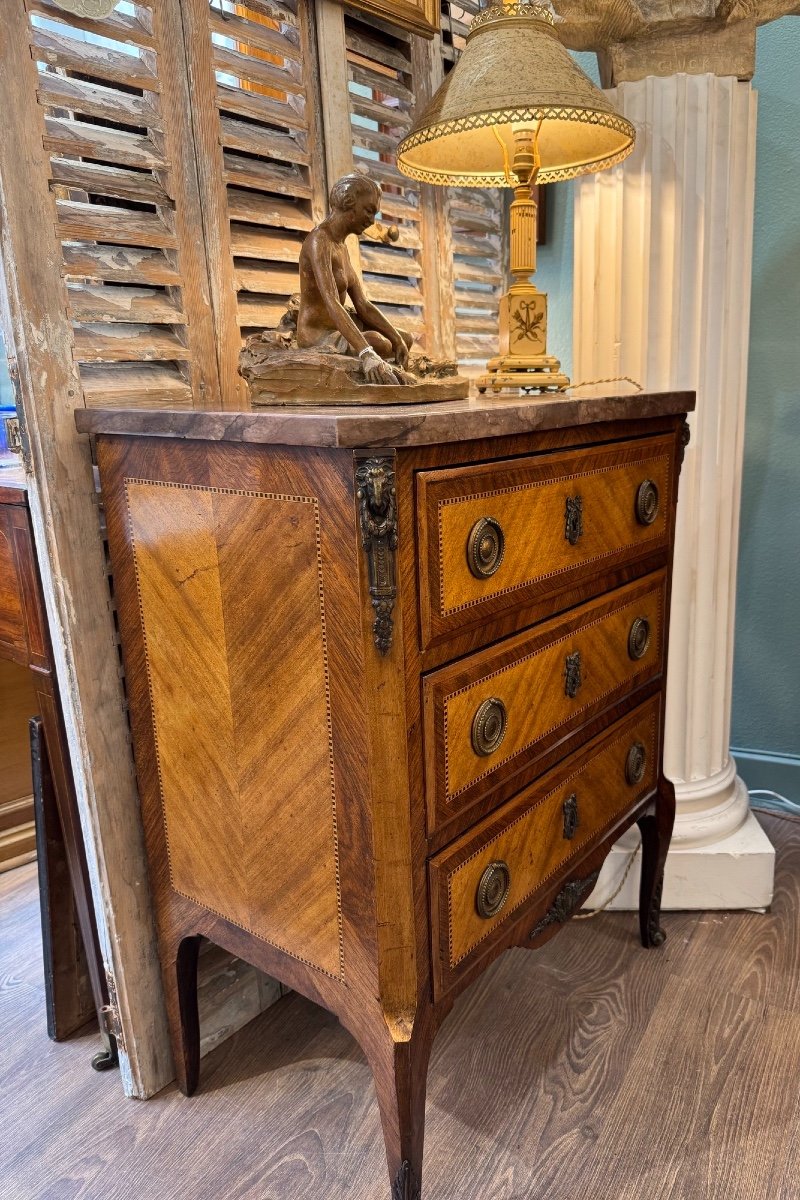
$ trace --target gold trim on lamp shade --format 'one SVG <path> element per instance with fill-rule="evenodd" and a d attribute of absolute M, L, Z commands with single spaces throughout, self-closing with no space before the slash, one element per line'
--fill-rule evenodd
<path fill-rule="evenodd" d="M 494 4 L 474 19 L 467 38 L 467 44 L 457 64 L 397 149 L 397 164 L 402 172 L 424 182 L 442 185 L 489 187 L 509 186 L 506 164 L 513 161 L 516 143 L 514 126 L 535 129 L 542 122 L 537 144 L 541 160 L 536 182 L 544 184 L 604 169 L 622 161 L 634 149 L 635 129 L 581 70 L 558 39 L 551 14 L 541 6 L 522 3 Z"/>

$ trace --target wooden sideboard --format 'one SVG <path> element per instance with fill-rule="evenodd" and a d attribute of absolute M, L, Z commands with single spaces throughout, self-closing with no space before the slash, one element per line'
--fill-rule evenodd
<path fill-rule="evenodd" d="M 458 994 L 507 947 L 537 948 L 559 930 L 591 890 L 611 844 L 636 820 L 642 835 L 641 937 L 645 947 L 660 944 L 660 887 L 674 813 L 674 791 L 661 770 L 671 567 L 679 473 L 695 396 L 683 393 L 621 398 L 511 398 L 392 409 L 255 410 L 243 413 L 89 411 L 78 413 L 78 429 L 95 435 L 117 601 L 159 945 L 179 1083 L 190 1094 L 199 1080 L 196 960 L 201 937 L 210 939 L 334 1012 L 360 1043 L 373 1071 L 383 1124 L 393 1199 L 412 1200 L 421 1194 L 426 1073 L 432 1040 Z"/>

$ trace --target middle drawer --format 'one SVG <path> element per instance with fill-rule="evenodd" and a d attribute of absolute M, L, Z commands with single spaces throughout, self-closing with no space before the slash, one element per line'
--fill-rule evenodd
<path fill-rule="evenodd" d="M 624 695 L 659 675 L 663 669 L 664 621 L 666 571 L 660 571 L 515 637 L 426 676 L 423 685 L 429 833 L 436 830 L 524 768 L 551 747 L 621 699 Z"/>

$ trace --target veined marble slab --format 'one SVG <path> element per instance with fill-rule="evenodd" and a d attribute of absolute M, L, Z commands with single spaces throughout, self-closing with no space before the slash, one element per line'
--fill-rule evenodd
<path fill-rule="evenodd" d="M 169 437 L 216 441 L 354 448 L 419 445 L 521 434 L 599 422 L 674 415 L 694 410 L 695 392 L 683 391 L 623 395 L 588 389 L 579 396 L 564 394 L 527 397 L 515 394 L 441 403 L 355 409 L 344 407 L 263 408 L 234 412 L 174 409 L 82 409 L 75 412 L 79 433 Z"/>

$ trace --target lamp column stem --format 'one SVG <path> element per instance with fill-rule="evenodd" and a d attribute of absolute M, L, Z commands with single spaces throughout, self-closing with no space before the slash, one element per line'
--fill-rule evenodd
<path fill-rule="evenodd" d="M 518 184 L 514 190 L 514 199 L 510 207 L 510 272 L 516 284 L 527 284 L 536 270 L 536 238 L 538 206 L 533 198 L 531 186 L 527 184 Z"/>
<path fill-rule="evenodd" d="M 478 378 L 477 387 L 482 394 L 490 387 L 495 393 L 504 388 L 518 387 L 529 390 L 565 390 L 570 380 L 562 374 L 559 360 L 547 354 L 547 296 L 538 290 L 532 280 L 536 268 L 537 204 L 532 194 L 540 166 L 535 131 L 526 128 L 515 131 L 515 151 L 512 172 L 517 179 L 510 211 L 510 272 L 514 281 L 501 300 L 499 311 L 499 356 L 487 363 L 487 374 Z"/>

